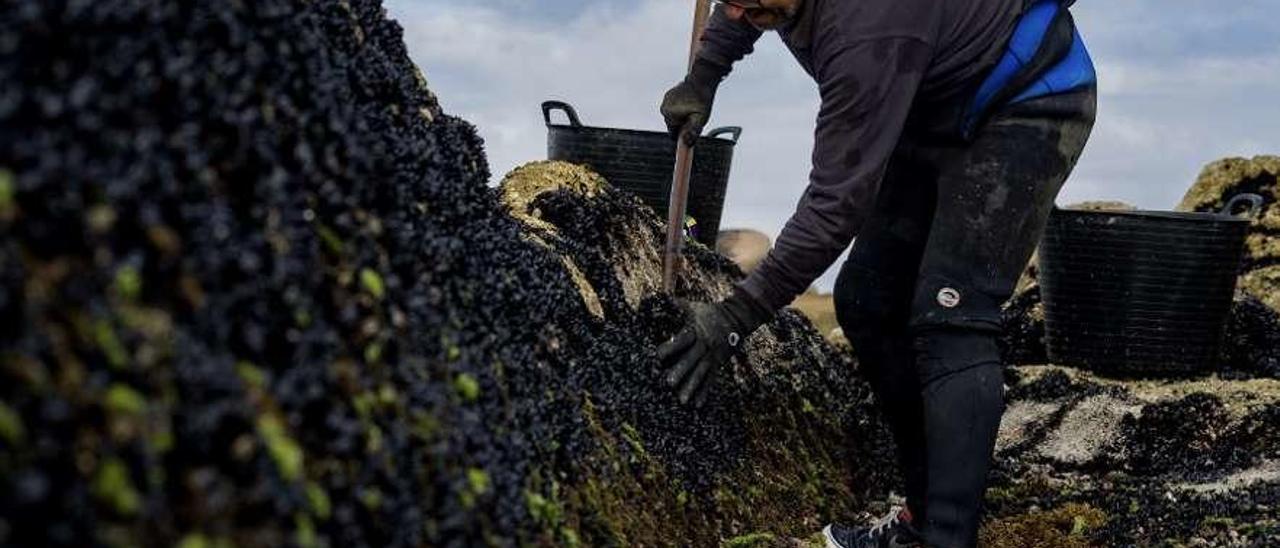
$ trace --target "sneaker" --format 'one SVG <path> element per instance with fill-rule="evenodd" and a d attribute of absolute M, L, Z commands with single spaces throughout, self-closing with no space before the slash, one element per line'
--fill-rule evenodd
<path fill-rule="evenodd" d="M 896 507 L 870 527 L 855 528 L 836 523 L 830 524 L 824 528 L 823 533 L 827 548 L 918 548 L 922 546 L 910 527 L 911 516 L 907 509 Z"/>

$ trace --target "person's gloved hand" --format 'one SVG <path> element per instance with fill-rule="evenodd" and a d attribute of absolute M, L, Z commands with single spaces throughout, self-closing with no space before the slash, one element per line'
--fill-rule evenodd
<path fill-rule="evenodd" d="M 698 407 L 704 401 L 714 373 L 741 350 L 745 338 L 771 318 L 772 313 L 743 290 L 735 289 L 732 295 L 715 304 L 691 303 L 689 318 L 681 331 L 658 348 L 658 357 L 667 369 L 664 380 L 676 392 L 680 402 L 686 404 L 693 400 Z"/>
<path fill-rule="evenodd" d="M 728 70 L 712 62 L 699 58 L 694 63 L 685 79 L 666 93 L 660 107 L 660 111 L 673 138 L 680 138 L 686 144 L 691 146 L 701 134 L 709 118 L 716 91 L 720 82 L 727 74 Z"/>

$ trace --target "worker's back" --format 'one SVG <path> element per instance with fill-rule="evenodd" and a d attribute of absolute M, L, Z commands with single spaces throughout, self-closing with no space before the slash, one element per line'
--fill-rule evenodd
<path fill-rule="evenodd" d="M 921 84 L 920 97 L 927 100 L 950 100 L 955 94 L 971 91 L 974 80 L 984 75 L 1002 54 L 1009 36 L 1017 22 L 1024 0 L 946 0 L 939 2 L 909 0 L 923 4 L 937 4 L 942 11 L 939 30 L 935 43 L 933 63 Z M 849 0 L 817 0 L 843 2 Z"/>
<path fill-rule="evenodd" d="M 855 45 L 878 41 L 891 48 L 892 39 L 907 39 L 924 44 L 929 57 L 914 98 L 913 119 L 942 117 L 955 120 L 956 104 L 965 102 L 1002 54 L 1023 7 L 1024 0 L 801 0 L 799 11 L 793 21 L 778 32 L 804 70 L 821 82 L 828 72 L 842 70 L 838 56 Z M 719 8 L 712 18 L 704 38 L 700 56 L 722 65 L 730 65 L 752 51 L 752 46 L 762 33 L 743 21 L 732 21 Z M 923 125 L 938 125 L 938 120 L 921 121 Z"/>

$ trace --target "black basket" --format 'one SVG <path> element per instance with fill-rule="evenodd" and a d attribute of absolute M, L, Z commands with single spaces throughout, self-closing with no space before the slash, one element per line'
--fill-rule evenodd
<path fill-rule="evenodd" d="M 590 127 L 582 125 L 574 109 L 565 102 L 548 101 L 541 104 L 548 131 L 548 159 L 587 165 L 601 175 L 612 185 L 636 194 L 662 217 L 666 219 L 675 160 L 675 141 L 665 132 Z M 696 222 L 695 239 L 708 246 L 714 247 L 718 232 L 734 148 L 742 130 L 738 127 L 725 127 L 712 130 L 698 140 L 695 146 L 686 211 Z M 568 125 L 551 124 L 551 112 L 558 109 L 564 111 L 568 118 Z"/>
<path fill-rule="evenodd" d="M 1055 210 L 1050 217 L 1040 251 L 1040 283 L 1045 306 L 1047 350 L 1050 361 L 1119 376 L 1187 374 L 1212 370 L 1218 362 L 1226 316 L 1230 309 L 1250 220 L 1229 215 L 1240 203 L 1249 202 L 1255 215 L 1262 205 L 1262 197 L 1245 194 L 1232 199 L 1222 213 Z"/>

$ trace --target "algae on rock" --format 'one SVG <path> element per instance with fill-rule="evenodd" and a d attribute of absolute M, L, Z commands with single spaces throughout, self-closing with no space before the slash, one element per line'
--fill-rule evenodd
<path fill-rule="evenodd" d="M 1206 166 L 1195 183 L 1187 192 L 1178 206 L 1178 211 L 1220 211 L 1232 197 L 1242 193 L 1254 193 L 1263 197 L 1264 204 L 1257 218 L 1252 221 L 1246 242 L 1245 259 L 1242 269 L 1241 287 L 1250 292 L 1276 310 L 1280 312 L 1280 156 L 1258 156 L 1252 159 L 1230 158 L 1217 161 Z"/>
<path fill-rule="evenodd" d="M 885 434 L 868 401 L 869 390 L 857 378 L 848 356 L 833 349 L 794 311 L 783 311 L 776 320 L 747 339 L 745 358 L 719 378 L 708 409 L 697 411 L 674 407 L 666 395 L 645 396 L 638 402 L 631 386 L 642 379 L 602 360 L 582 372 L 588 392 L 583 408 L 598 448 L 573 466 L 575 480 L 559 480 L 557 490 L 564 523 L 581 538 L 603 543 L 716 545 L 723 540 L 799 536 L 820 528 L 823 517 L 852 516 L 894 483 Z M 679 310 L 660 294 L 662 221 L 634 196 L 617 190 L 584 167 L 558 162 L 535 162 L 515 169 L 501 184 L 498 192 L 512 217 L 520 219 L 555 253 L 576 265 L 600 301 L 605 321 L 633 327 L 633 335 L 654 330 L 668 337 L 678 325 Z M 732 262 L 697 243 L 687 246 L 675 293 L 684 298 L 707 300 L 723 297 L 742 273 Z"/>
<path fill-rule="evenodd" d="M 1013 367 L 1009 373 L 1008 408 L 1002 420 L 991 486 L 986 498 L 989 515 L 983 531 L 984 542 L 992 546 L 1044 545 L 1049 546 L 1152 546 L 1164 541 L 1187 544 L 1198 538 L 1214 540 L 1206 545 L 1259 546 L 1280 533 L 1273 511 L 1280 497 L 1280 379 L 1203 379 L 1124 380 L 1109 379 L 1070 368 L 1051 366 Z M 1205 530 L 1205 518 L 1231 515 L 1233 523 Z M 1156 529 L 1164 536 L 1153 540 L 1146 535 Z M 1077 525 L 1075 516 L 1085 515 L 1088 523 Z"/>

